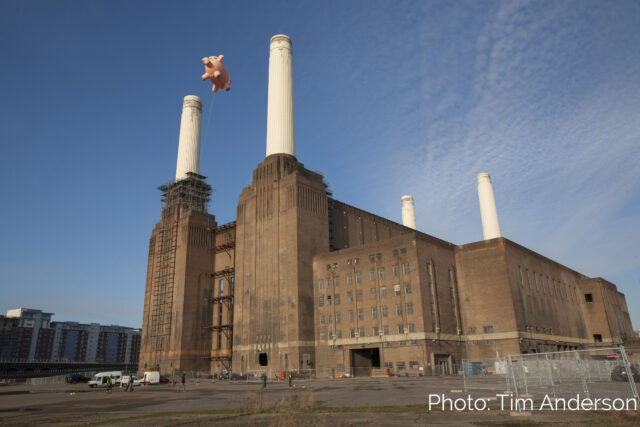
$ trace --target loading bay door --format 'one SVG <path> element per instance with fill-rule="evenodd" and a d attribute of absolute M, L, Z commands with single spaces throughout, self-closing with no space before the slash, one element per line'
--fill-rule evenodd
<path fill-rule="evenodd" d="M 350 350 L 351 366 L 353 371 L 353 375 L 357 377 L 369 377 L 372 368 L 380 368 L 380 353 L 379 348 L 375 348 L 355 349 Z"/>

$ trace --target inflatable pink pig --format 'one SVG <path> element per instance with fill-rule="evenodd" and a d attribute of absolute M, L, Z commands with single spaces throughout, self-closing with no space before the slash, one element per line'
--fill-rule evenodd
<path fill-rule="evenodd" d="M 205 80 L 210 79 L 213 84 L 212 90 L 214 93 L 221 89 L 230 90 L 231 80 L 230 81 L 228 70 L 222 62 L 224 55 L 216 56 L 201 58 L 205 66 L 205 74 L 202 75 L 202 79 Z"/>

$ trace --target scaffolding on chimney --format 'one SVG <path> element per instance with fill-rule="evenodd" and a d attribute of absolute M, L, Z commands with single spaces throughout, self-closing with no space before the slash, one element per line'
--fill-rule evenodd
<path fill-rule="evenodd" d="M 167 350 L 172 333 L 173 302 L 175 278 L 176 255 L 178 242 L 178 223 L 180 218 L 190 211 L 206 212 L 208 203 L 211 199 L 212 187 L 205 182 L 206 177 L 192 172 L 187 173 L 187 178 L 157 187 L 162 193 L 161 200 L 163 204 L 162 217 L 158 230 L 154 251 L 155 264 L 151 297 L 151 313 L 150 332 L 151 346 L 156 353 Z"/>
<path fill-rule="evenodd" d="M 157 187 L 162 193 L 163 210 L 177 206 L 181 206 L 181 215 L 186 212 L 191 211 L 207 212 L 208 204 L 211 199 L 212 187 L 206 183 L 206 177 L 193 172 L 187 172 L 187 178 Z"/>

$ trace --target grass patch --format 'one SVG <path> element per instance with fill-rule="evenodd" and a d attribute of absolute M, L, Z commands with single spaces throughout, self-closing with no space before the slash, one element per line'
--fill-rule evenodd
<path fill-rule="evenodd" d="M 227 415 L 231 414 L 234 415 L 242 413 L 240 409 L 216 409 L 198 410 L 182 411 L 160 412 L 135 416 L 119 418 L 109 419 L 101 421 L 89 423 L 77 424 L 76 427 L 83 427 L 105 425 L 123 422 L 133 421 L 151 418 L 187 415 Z"/>

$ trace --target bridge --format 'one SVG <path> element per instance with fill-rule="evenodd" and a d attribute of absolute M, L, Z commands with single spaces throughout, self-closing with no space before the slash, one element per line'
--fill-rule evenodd
<path fill-rule="evenodd" d="M 126 371 L 137 370 L 138 363 L 117 363 L 95 362 L 64 361 L 50 360 L 4 359 L 0 359 L 0 379 L 21 379 L 62 375 L 70 373 L 96 371 L 94 372 L 107 371 Z"/>

